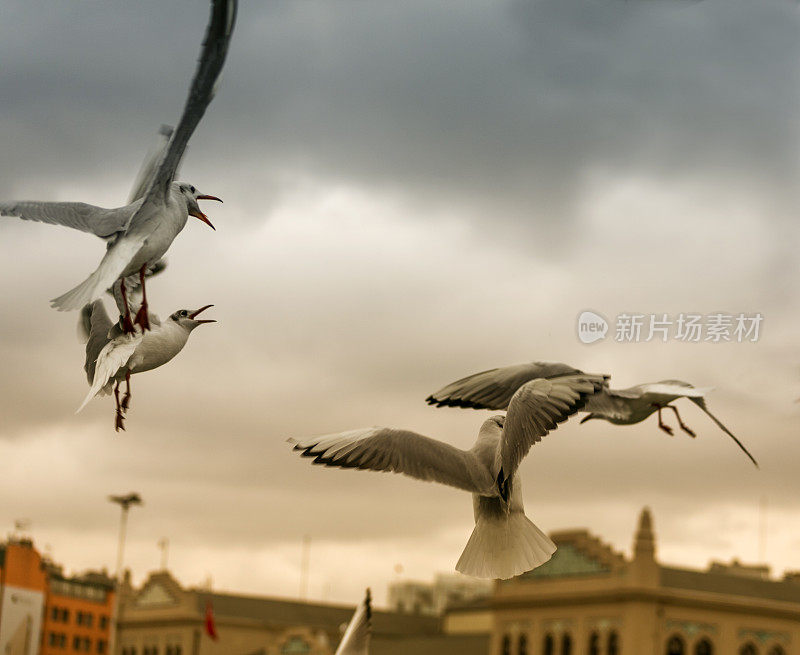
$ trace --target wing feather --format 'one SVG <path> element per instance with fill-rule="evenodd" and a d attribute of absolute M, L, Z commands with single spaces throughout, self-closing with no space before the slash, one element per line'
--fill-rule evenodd
<path fill-rule="evenodd" d="M 538 378 L 525 383 L 515 393 L 509 402 L 498 453 L 500 468 L 498 482 L 501 486 L 513 476 L 521 461 L 527 454 L 532 446 L 585 405 L 587 398 L 597 392 L 604 384 L 605 376 L 582 375 L 561 376 L 551 379 Z"/>
<path fill-rule="evenodd" d="M 353 468 L 400 473 L 425 481 L 433 481 L 476 493 L 492 488 L 493 479 L 486 467 L 480 464 L 472 453 L 410 431 L 378 427 L 361 429 L 299 441 L 292 439 L 288 440 L 302 456 L 312 458 L 315 464 L 344 468 Z"/>
<path fill-rule="evenodd" d="M 95 235 L 101 238 L 110 238 L 115 234 L 124 230 L 130 219 L 138 208 L 138 204 L 128 205 L 124 207 L 109 209 L 99 207 L 84 203 L 72 202 L 55 202 L 22 201 L 0 203 L 0 216 L 16 217 L 20 219 L 67 227 Z"/>
<path fill-rule="evenodd" d="M 76 413 L 80 412 L 90 400 L 100 393 L 106 385 L 127 363 L 141 341 L 143 336 L 141 330 L 135 333 L 123 335 L 107 343 L 100 352 L 96 360 L 94 378 L 90 389 Z"/>
<path fill-rule="evenodd" d="M 541 378 L 550 379 L 566 376 L 583 374 L 582 371 L 562 363 L 540 362 L 533 362 L 524 364 L 492 369 L 465 377 L 444 387 L 427 398 L 426 403 L 440 407 L 449 406 L 467 408 L 501 410 L 507 409 L 512 397 L 521 386 L 532 380 Z"/>
<path fill-rule="evenodd" d="M 334 655 L 368 655 L 371 632 L 371 618 L 372 614 L 371 603 L 371 594 L 370 589 L 367 589 L 364 598 L 357 607 L 350 621 Z"/>

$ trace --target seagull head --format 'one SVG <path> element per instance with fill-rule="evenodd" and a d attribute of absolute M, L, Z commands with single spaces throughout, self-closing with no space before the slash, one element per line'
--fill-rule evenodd
<path fill-rule="evenodd" d="M 186 330 L 190 332 L 198 326 L 204 324 L 217 322 L 212 319 L 199 319 L 195 318 L 201 313 L 214 305 L 206 305 L 196 310 L 182 309 L 175 312 L 170 316 L 170 319 Z"/>
<path fill-rule="evenodd" d="M 187 206 L 188 214 L 197 218 L 215 230 L 213 225 L 208 218 L 199 208 L 198 200 L 213 200 L 223 202 L 220 198 L 213 196 L 200 193 L 193 185 L 183 183 L 178 184 L 181 193 L 185 196 Z"/>

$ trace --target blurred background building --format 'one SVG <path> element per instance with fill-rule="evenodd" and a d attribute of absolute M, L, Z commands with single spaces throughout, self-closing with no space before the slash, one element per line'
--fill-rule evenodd
<path fill-rule="evenodd" d="M 65 653 L 83 653 L 106 654 L 109 636 L 111 611 L 114 595 L 114 581 L 104 572 L 89 572 L 79 576 L 68 577 L 64 575 L 62 567 L 41 556 L 29 538 L 13 537 L 0 546 L 0 654 L 5 655 L 61 655 Z"/>

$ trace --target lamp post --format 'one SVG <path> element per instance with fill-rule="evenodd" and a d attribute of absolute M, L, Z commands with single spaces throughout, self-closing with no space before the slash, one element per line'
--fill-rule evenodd
<path fill-rule="evenodd" d="M 139 505 L 143 504 L 141 498 L 138 493 L 132 492 L 123 496 L 118 496 L 112 495 L 108 497 L 109 501 L 120 505 L 121 509 L 121 513 L 118 546 L 116 572 L 115 579 L 115 589 L 109 633 L 108 650 L 109 655 L 115 655 L 116 651 L 116 639 L 118 627 L 118 619 L 123 563 L 124 545 L 125 545 L 128 510 L 133 505 Z"/>

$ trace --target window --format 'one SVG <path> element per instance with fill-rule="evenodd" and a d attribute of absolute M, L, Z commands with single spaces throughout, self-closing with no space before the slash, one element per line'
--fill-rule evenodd
<path fill-rule="evenodd" d="M 105 630 L 108 626 L 109 620 L 108 616 L 104 615 L 100 615 L 99 620 L 99 627 L 101 630 Z"/>
<path fill-rule="evenodd" d="M 589 638 L 589 642 L 588 651 L 589 655 L 600 655 L 600 635 L 596 632 L 592 632 Z"/>
<path fill-rule="evenodd" d="M 81 643 L 81 639 L 78 635 L 73 637 L 72 648 L 74 650 L 80 650 Z"/>
<path fill-rule="evenodd" d="M 748 642 L 741 647 L 739 651 L 739 655 L 758 655 L 757 649 L 752 642 Z"/>
<path fill-rule="evenodd" d="M 694 655 L 713 655 L 713 646 L 710 640 L 706 638 L 703 638 L 695 644 Z"/>
<path fill-rule="evenodd" d="M 66 622 L 70 621 L 69 620 L 69 610 L 65 608 L 63 608 L 60 613 L 61 617 L 61 621 Z"/>
<path fill-rule="evenodd" d="M 616 631 L 612 630 L 608 635 L 607 642 L 607 655 L 618 655 L 619 651 L 619 639 L 618 635 Z"/>
<path fill-rule="evenodd" d="M 102 639 L 98 639 L 96 646 L 96 652 L 100 655 L 104 655 L 106 652 L 107 646 L 106 641 Z"/>
<path fill-rule="evenodd" d="M 501 651 L 502 655 L 511 655 L 511 639 L 509 635 L 504 635 L 502 642 Z"/>
<path fill-rule="evenodd" d="M 93 614 L 89 613 L 84 613 L 84 625 L 87 627 L 91 628 L 93 625 Z"/>
<path fill-rule="evenodd" d="M 66 648 L 67 644 L 67 639 L 66 634 L 61 634 L 59 635 L 60 639 L 59 640 L 59 647 L 62 648 Z"/>
<path fill-rule="evenodd" d="M 786 655 L 786 652 L 781 645 L 774 645 L 769 651 L 769 655 Z"/>
<path fill-rule="evenodd" d="M 82 625 L 83 623 L 83 612 L 77 610 L 75 618 L 75 621 L 77 625 Z"/>
<path fill-rule="evenodd" d="M 58 639 L 57 640 L 57 635 L 54 633 L 50 632 L 48 636 L 48 645 L 52 647 L 56 646 Z"/>
<path fill-rule="evenodd" d="M 685 651 L 685 644 L 683 638 L 677 635 L 673 635 L 668 642 L 666 651 L 667 655 L 684 655 Z"/>
<path fill-rule="evenodd" d="M 554 655 L 555 648 L 554 645 L 554 637 L 549 633 L 545 635 L 543 643 L 543 655 Z"/>
<path fill-rule="evenodd" d="M 518 655 L 528 655 L 527 642 L 527 636 L 523 634 L 518 637 Z"/>
<path fill-rule="evenodd" d="M 52 621 L 58 621 L 60 616 L 60 612 L 58 607 L 54 606 L 53 606 L 50 611 L 50 616 Z"/>
<path fill-rule="evenodd" d="M 572 641 L 571 636 L 566 632 L 562 637 L 562 642 L 561 655 L 572 655 Z"/>

